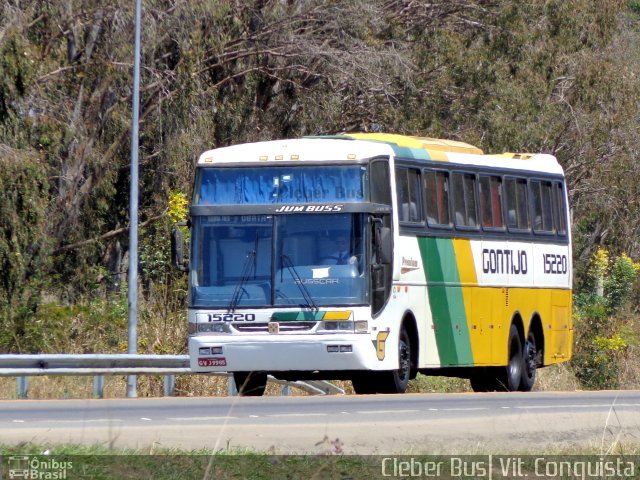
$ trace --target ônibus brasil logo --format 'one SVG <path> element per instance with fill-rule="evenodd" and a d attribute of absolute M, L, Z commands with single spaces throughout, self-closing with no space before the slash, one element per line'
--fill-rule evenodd
<path fill-rule="evenodd" d="M 7 457 L 7 461 L 8 479 L 15 479 L 42 480 L 66 480 L 68 478 L 68 471 L 73 468 L 72 462 L 58 460 L 54 458 L 44 456 L 11 456 Z"/>

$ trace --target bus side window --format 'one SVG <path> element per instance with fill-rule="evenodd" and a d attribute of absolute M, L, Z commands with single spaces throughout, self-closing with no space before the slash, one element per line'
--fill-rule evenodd
<path fill-rule="evenodd" d="M 509 229 L 526 230 L 530 230 L 529 221 L 527 197 L 527 180 L 519 178 L 517 179 L 511 178 L 505 179 L 506 193 L 506 209 L 507 225 Z"/>
<path fill-rule="evenodd" d="M 399 216 L 400 222 L 417 223 L 422 222 L 422 216 L 420 194 L 420 174 L 418 170 L 408 168 L 400 167 L 396 169 L 396 176 Z"/>
<path fill-rule="evenodd" d="M 552 197 L 551 183 L 547 181 L 534 180 L 530 182 L 530 190 L 532 199 L 533 215 L 533 228 L 535 233 L 553 233 Z"/>
<path fill-rule="evenodd" d="M 387 160 L 375 160 L 371 162 L 370 173 L 370 193 L 372 203 L 378 203 L 387 205 L 391 205 L 391 194 L 389 172 L 389 165 Z"/>
<path fill-rule="evenodd" d="M 482 224 L 483 228 L 496 229 L 500 229 L 504 228 L 502 212 L 502 178 L 498 176 L 494 176 L 480 175 L 479 180 L 479 187 L 480 207 L 482 218 Z"/>
<path fill-rule="evenodd" d="M 553 199 L 555 219 L 556 220 L 555 224 L 557 233 L 560 235 L 566 235 L 567 231 L 566 211 L 565 204 L 565 200 L 563 188 L 562 184 L 558 182 L 554 182 L 553 187 Z"/>
<path fill-rule="evenodd" d="M 476 178 L 474 174 L 462 173 L 452 173 L 454 202 L 455 222 L 456 226 L 461 227 L 478 228 L 475 192 Z"/>
<path fill-rule="evenodd" d="M 445 171 L 439 171 L 425 170 L 423 173 L 426 210 L 427 214 L 427 221 L 429 226 L 447 227 L 451 226 L 449 211 L 449 173 Z"/>

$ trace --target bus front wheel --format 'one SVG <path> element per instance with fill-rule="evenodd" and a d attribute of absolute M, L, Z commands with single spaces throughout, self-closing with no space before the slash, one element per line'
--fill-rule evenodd
<path fill-rule="evenodd" d="M 234 372 L 233 375 L 237 391 L 240 396 L 262 396 L 266 390 L 267 378 L 267 372 Z"/>
<path fill-rule="evenodd" d="M 407 330 L 403 327 L 400 332 L 398 344 L 399 368 L 395 370 L 385 371 L 363 372 L 352 379 L 353 388 L 356 394 L 388 393 L 389 394 L 404 393 L 407 389 L 409 381 L 411 377 L 411 342 Z"/>

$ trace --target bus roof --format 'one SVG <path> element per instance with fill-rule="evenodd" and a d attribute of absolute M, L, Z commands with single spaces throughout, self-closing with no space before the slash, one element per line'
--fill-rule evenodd
<path fill-rule="evenodd" d="M 393 156 L 405 159 L 427 160 L 507 169 L 536 171 L 562 175 L 563 170 L 554 156 L 546 154 L 517 153 L 485 154 L 478 148 L 472 145 L 456 141 L 394 134 L 376 133 L 354 133 L 329 136 L 310 137 L 249 143 L 209 150 L 203 153 L 198 160 L 198 166 L 209 166 L 225 164 L 233 164 L 237 165 L 254 163 L 303 161 L 340 161 L 345 162 L 381 156 Z"/>

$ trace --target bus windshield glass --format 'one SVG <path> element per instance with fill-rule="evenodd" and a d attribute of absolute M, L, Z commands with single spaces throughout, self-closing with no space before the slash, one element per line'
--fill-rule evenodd
<path fill-rule="evenodd" d="M 195 216 L 192 232 L 191 281 L 191 302 L 193 307 L 234 309 L 246 307 L 363 305 L 368 301 L 365 229 L 365 217 L 363 213 L 324 214 L 219 216 Z"/>
<path fill-rule="evenodd" d="M 335 202 L 360 202 L 365 200 L 367 179 L 366 177 L 367 169 L 362 165 L 308 166 L 282 166 L 266 167 L 261 165 L 260 168 L 208 168 L 198 169 L 197 186 L 194 199 L 194 205 L 223 205 Z"/>

